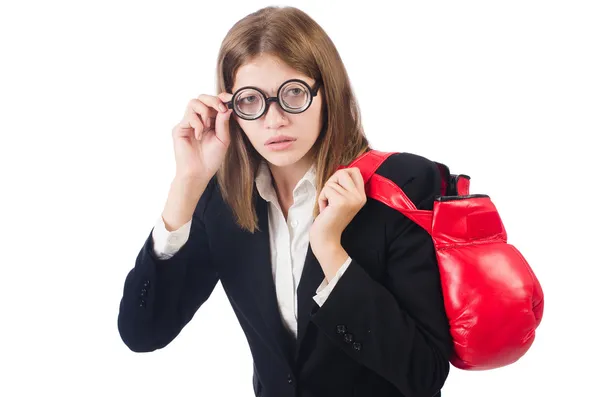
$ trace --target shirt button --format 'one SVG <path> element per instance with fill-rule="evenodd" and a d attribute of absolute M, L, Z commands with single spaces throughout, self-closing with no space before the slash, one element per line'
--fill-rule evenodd
<path fill-rule="evenodd" d="M 297 228 L 298 222 L 297 220 L 293 220 L 291 223 L 291 226 L 295 228 L 296 226 Z"/>
<path fill-rule="evenodd" d="M 169 242 L 172 243 L 177 242 L 178 238 L 177 236 L 170 236 L 168 239 Z"/>

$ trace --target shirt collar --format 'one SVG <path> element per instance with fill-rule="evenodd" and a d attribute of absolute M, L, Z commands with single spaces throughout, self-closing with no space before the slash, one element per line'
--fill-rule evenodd
<path fill-rule="evenodd" d="M 255 179 L 256 184 L 259 195 L 265 200 L 269 202 L 277 201 L 277 196 L 273 185 L 271 172 L 265 160 L 261 160 Z M 316 192 L 316 166 L 314 162 L 304 175 L 298 182 L 293 191 L 294 197 L 305 192 L 309 192 L 313 193 Z"/>

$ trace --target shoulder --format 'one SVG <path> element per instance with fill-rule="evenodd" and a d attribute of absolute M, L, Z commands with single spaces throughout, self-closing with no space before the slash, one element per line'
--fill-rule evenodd
<path fill-rule="evenodd" d="M 420 209 L 431 209 L 433 205 L 433 199 L 440 194 L 442 182 L 440 173 L 437 163 L 421 155 L 402 152 L 404 153 L 395 153 L 388 157 L 377 169 L 376 173 L 390 180 L 400 187 L 412 202 Z"/>

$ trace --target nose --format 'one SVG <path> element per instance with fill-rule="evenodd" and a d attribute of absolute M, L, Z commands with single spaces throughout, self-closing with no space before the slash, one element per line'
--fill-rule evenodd
<path fill-rule="evenodd" d="M 265 115 L 265 126 L 270 129 L 276 129 L 283 125 L 287 124 L 287 119 L 285 115 L 285 111 L 281 108 L 278 102 L 275 100 L 273 101 L 268 101 L 266 105 L 267 109 Z"/>

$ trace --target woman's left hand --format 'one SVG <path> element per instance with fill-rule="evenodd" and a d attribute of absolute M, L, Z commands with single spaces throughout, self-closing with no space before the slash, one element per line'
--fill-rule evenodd
<path fill-rule="evenodd" d="M 367 200 L 364 188 L 364 181 L 358 168 L 354 167 L 352 168 L 347 168 L 336 171 L 328 180 L 321 191 L 318 200 L 320 213 L 313 222 L 309 232 L 309 240 L 315 254 L 320 250 L 320 247 L 335 247 L 341 244 L 341 236 L 343 231 L 363 206 L 366 204 Z"/>

